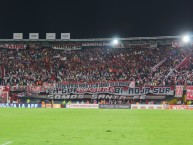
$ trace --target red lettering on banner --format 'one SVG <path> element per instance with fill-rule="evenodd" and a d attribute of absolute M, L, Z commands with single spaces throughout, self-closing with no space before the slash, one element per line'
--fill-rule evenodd
<path fill-rule="evenodd" d="M 176 110 L 184 110 L 188 109 L 188 106 L 186 105 L 169 105 L 169 109 Z"/>

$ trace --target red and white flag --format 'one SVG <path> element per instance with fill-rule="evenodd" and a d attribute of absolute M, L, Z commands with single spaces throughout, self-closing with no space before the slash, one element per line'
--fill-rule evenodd
<path fill-rule="evenodd" d="M 186 99 L 189 100 L 193 100 L 193 86 L 187 86 L 186 89 Z"/>
<path fill-rule="evenodd" d="M 182 97 L 183 93 L 183 87 L 185 86 L 176 86 L 175 95 L 175 97 Z"/>

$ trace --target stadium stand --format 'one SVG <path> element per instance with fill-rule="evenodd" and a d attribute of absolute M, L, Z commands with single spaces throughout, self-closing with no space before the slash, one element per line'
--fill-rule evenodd
<path fill-rule="evenodd" d="M 5 64 L 5 76 L 3 80 L 3 85 L 26 85 L 28 84 L 41 85 L 45 82 L 51 83 L 58 82 L 90 82 L 121 81 L 135 81 L 137 86 L 140 85 L 146 86 L 169 85 L 176 85 L 192 84 L 193 79 L 193 75 L 192 71 L 193 67 L 192 58 L 192 51 L 188 49 L 184 49 L 167 47 L 163 47 L 159 48 L 149 48 L 145 49 L 141 48 L 137 49 L 124 49 L 102 48 L 85 49 L 73 51 L 68 51 L 52 50 L 44 48 L 44 49 L 15 50 L 5 49 L 0 49 L 1 56 L 0 58 Z M 173 69 L 179 65 L 181 66 L 172 72 Z M 183 61 L 187 57 L 184 63 Z"/>
<path fill-rule="evenodd" d="M 159 104 L 163 101 L 172 102 L 174 97 L 179 97 L 178 101 L 186 102 L 183 96 L 185 94 L 184 89 L 189 85 L 188 90 L 192 91 L 193 80 L 192 43 L 187 45 L 181 44 L 180 40 L 175 37 L 158 37 L 154 38 L 143 38 L 134 38 L 138 40 L 122 40 L 116 45 L 112 45 L 110 40 L 78 40 L 63 41 L 59 40 L 50 41 L 46 40 L 37 41 L 23 40 L 18 41 L 8 40 L 0 40 L 0 81 L 2 88 L 0 95 L 0 102 L 20 102 L 24 103 L 30 98 L 31 102 L 53 102 L 57 102 L 61 103 L 65 100 L 73 102 L 88 102 L 93 103 L 93 101 L 101 102 L 105 101 L 105 104 L 113 104 L 126 103 L 133 104 L 138 103 L 143 104 L 147 104 L 146 100 L 150 103 Z M 189 93 L 188 99 L 191 100 L 191 93 Z"/>

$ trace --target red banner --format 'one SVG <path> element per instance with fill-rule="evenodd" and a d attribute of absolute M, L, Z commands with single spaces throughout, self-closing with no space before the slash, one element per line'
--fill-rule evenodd
<path fill-rule="evenodd" d="M 175 97 L 182 97 L 183 93 L 183 86 L 176 86 L 175 95 Z"/>
<path fill-rule="evenodd" d="M 186 89 L 186 94 L 187 100 L 193 100 L 193 86 L 187 86 Z"/>

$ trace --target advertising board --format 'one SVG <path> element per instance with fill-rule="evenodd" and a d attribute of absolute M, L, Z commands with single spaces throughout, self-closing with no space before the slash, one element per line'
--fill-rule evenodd
<path fill-rule="evenodd" d="M 99 105 L 97 104 L 68 104 L 67 103 L 66 108 L 87 108 L 98 109 L 99 107 Z"/>
<path fill-rule="evenodd" d="M 131 107 L 128 103 L 128 105 L 124 104 L 99 104 L 99 108 L 106 109 L 131 109 Z"/>
<path fill-rule="evenodd" d="M 43 106 L 40 104 L 21 104 L 7 103 L 0 103 L 0 108 L 40 108 Z"/>
<path fill-rule="evenodd" d="M 149 104 L 145 105 L 147 104 L 132 104 L 131 107 L 131 109 L 164 109 L 163 105 L 159 105 Z"/>

